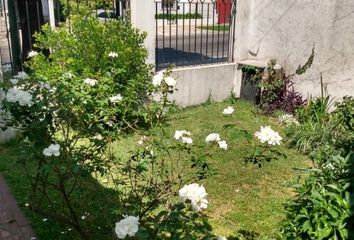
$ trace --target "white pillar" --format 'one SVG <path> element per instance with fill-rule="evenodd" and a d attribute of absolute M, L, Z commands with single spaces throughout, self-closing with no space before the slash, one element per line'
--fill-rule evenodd
<path fill-rule="evenodd" d="M 155 40 L 156 36 L 155 9 L 155 0 L 130 0 L 131 21 L 133 26 L 147 33 L 147 36 L 145 40 L 145 46 L 148 52 L 147 63 L 151 64 L 155 64 Z"/>
<path fill-rule="evenodd" d="M 234 55 L 234 60 L 236 63 L 235 73 L 234 86 L 234 93 L 238 98 L 240 95 L 242 79 L 242 70 L 239 68 L 237 63 L 242 60 L 247 59 L 249 54 L 248 51 L 248 39 L 250 11 L 251 6 L 253 1 L 251 0 L 238 0 L 237 2 L 235 30 Z"/>
<path fill-rule="evenodd" d="M 52 28 L 55 28 L 55 20 L 54 5 L 54 0 L 48 0 L 48 4 L 49 18 L 49 23 Z"/>

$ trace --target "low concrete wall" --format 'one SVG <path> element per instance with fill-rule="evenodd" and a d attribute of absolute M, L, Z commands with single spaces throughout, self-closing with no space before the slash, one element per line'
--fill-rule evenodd
<path fill-rule="evenodd" d="M 295 78 L 295 86 L 305 97 L 309 95 L 320 95 L 320 73 L 322 73 L 324 82 L 328 85 L 328 92 L 335 97 L 340 98 L 345 95 L 354 95 L 354 32 L 353 28 L 354 20 L 354 0 L 238 0 L 236 32 L 235 55 L 235 60 L 255 59 L 260 61 L 274 59 L 289 73 L 294 73 L 299 64 L 304 64 L 310 55 L 313 44 L 315 48 L 315 58 L 312 66 L 306 73 Z"/>
<path fill-rule="evenodd" d="M 210 95 L 211 100 L 220 101 L 225 99 L 230 96 L 232 91 L 234 91 L 235 68 L 237 64 L 231 64 L 210 65 L 200 66 L 196 67 L 180 68 L 173 70 L 172 77 L 176 78 L 178 91 L 171 96 L 171 100 L 175 100 L 178 105 L 183 107 L 201 104 L 207 101 Z"/>

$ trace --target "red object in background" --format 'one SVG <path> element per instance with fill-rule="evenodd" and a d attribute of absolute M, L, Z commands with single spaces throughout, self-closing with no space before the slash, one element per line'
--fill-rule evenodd
<path fill-rule="evenodd" d="M 218 16 L 218 24 L 222 24 L 229 23 L 229 19 L 231 14 L 231 0 L 217 0 L 216 3 L 216 9 Z"/>

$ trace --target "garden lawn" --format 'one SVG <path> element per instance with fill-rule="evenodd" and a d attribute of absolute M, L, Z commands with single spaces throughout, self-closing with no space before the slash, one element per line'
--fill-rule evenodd
<path fill-rule="evenodd" d="M 172 119 L 172 128 L 179 129 L 185 129 L 191 131 L 195 140 L 201 143 L 209 133 L 215 132 L 220 134 L 221 138 L 226 140 L 229 145 L 228 151 L 219 150 L 210 161 L 211 166 L 215 175 L 203 182 L 209 195 L 209 204 L 208 215 L 216 233 L 227 236 L 246 231 L 262 235 L 270 235 L 276 231 L 283 216 L 283 203 L 293 195 L 288 185 L 300 174 L 293 169 L 306 167 L 310 163 L 307 157 L 287 148 L 283 145 L 277 148 L 287 155 L 287 159 L 276 160 L 263 164 L 261 168 L 256 165 L 244 163 L 244 157 L 250 149 L 247 140 L 239 136 L 238 131 L 223 128 L 227 124 L 235 124 L 237 128 L 246 130 L 253 135 L 261 126 L 270 125 L 282 135 L 281 130 L 275 120 L 259 113 L 257 108 L 247 102 L 239 101 L 234 104 L 226 102 L 206 105 L 189 109 L 174 115 Z M 235 112 L 229 117 L 222 114 L 223 109 L 229 105 L 235 107 Z"/>
<path fill-rule="evenodd" d="M 226 151 L 214 147 L 215 153 L 208 161 L 214 173 L 211 177 L 202 181 L 209 195 L 209 205 L 206 212 L 215 233 L 227 236 L 237 236 L 241 233 L 257 236 L 271 236 L 278 228 L 283 216 L 283 203 L 293 195 L 289 185 L 302 173 L 293 169 L 308 167 L 310 163 L 309 159 L 295 151 L 287 149 L 285 145 L 275 147 L 287 155 L 287 158 L 276 160 L 263 164 L 261 168 L 256 165 L 249 163 L 245 164 L 244 157 L 250 151 L 249 144 L 239 131 L 243 129 L 253 135 L 261 126 L 270 125 L 283 136 L 280 126 L 274 120 L 259 113 L 257 108 L 248 102 L 238 101 L 225 101 L 221 103 L 211 103 L 185 109 L 172 114 L 168 121 L 169 125 L 168 129 L 173 137 L 174 130 L 186 130 L 191 131 L 194 144 L 205 144 L 204 139 L 209 133 L 219 133 L 222 139 L 228 143 L 229 147 Z M 59 233 L 68 230 L 61 226 L 47 221 L 43 222 L 43 218 L 30 212 L 24 205 L 27 197 L 24 174 L 20 166 L 15 163 L 21 154 L 20 147 L 13 144 L 8 144 L 0 147 L 0 173 L 5 176 L 14 194 L 21 206 L 29 217 L 40 239 L 67 239 L 68 235 L 61 237 Z M 117 152 L 124 156 L 124 151 L 133 148 L 140 137 L 133 136 L 118 143 L 116 147 Z M 221 111 L 228 106 L 233 106 L 236 110 L 231 116 L 224 116 Z M 95 211 L 100 212 L 102 208 L 92 208 L 90 214 L 95 217 Z M 224 128 L 228 124 L 234 124 L 235 128 Z M 112 218 L 112 226 L 116 220 Z M 70 239 L 75 239 L 73 234 Z M 254 138 L 252 141 L 257 142 Z"/>

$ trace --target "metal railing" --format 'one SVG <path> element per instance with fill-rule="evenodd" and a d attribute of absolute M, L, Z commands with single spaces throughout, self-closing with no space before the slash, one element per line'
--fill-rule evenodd
<path fill-rule="evenodd" d="M 233 60 L 236 4 L 237 0 L 155 0 L 156 38 L 156 69 L 159 70 L 167 67 L 172 64 L 176 66 L 182 66 L 230 62 L 234 61 Z"/>

